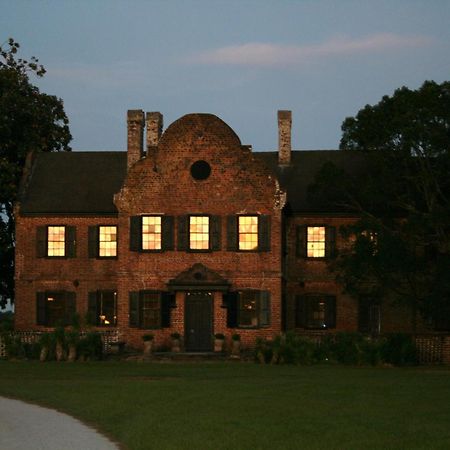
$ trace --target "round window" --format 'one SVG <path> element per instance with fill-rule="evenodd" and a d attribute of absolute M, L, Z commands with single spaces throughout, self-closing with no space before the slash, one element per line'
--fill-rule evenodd
<path fill-rule="evenodd" d="M 192 164 L 190 169 L 192 177 L 197 180 L 204 180 L 208 178 L 210 176 L 211 172 L 211 167 L 206 161 L 200 160 Z"/>

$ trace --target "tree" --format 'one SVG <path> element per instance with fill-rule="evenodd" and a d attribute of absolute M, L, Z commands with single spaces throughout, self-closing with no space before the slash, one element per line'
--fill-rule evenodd
<path fill-rule="evenodd" d="M 340 151 L 352 151 L 363 154 L 366 162 L 365 170 L 357 176 L 330 164 L 322 168 L 310 190 L 311 195 L 317 200 L 339 205 L 358 214 L 361 218 L 355 224 L 340 231 L 349 239 L 349 244 L 331 266 L 347 290 L 356 296 L 364 294 L 380 298 L 388 297 L 409 304 L 426 318 L 432 318 L 437 328 L 450 326 L 450 82 L 437 83 L 427 80 L 419 89 L 413 90 L 403 87 L 395 91 L 391 97 L 385 96 L 374 106 L 367 105 L 353 117 L 345 119 L 342 126 L 343 134 L 340 145 Z"/>
<path fill-rule="evenodd" d="M 64 111 L 62 99 L 42 93 L 30 81 L 30 74 L 41 78 L 46 71 L 36 58 L 32 57 L 29 61 L 16 57 L 20 45 L 11 38 L 0 46 L 0 305 L 5 306 L 7 299 L 14 299 L 13 275 L 14 271 L 14 230 L 15 226 L 13 206 L 17 198 L 20 180 L 26 157 L 29 152 L 54 151 L 70 150 L 69 143 L 71 139 L 67 117 Z"/>

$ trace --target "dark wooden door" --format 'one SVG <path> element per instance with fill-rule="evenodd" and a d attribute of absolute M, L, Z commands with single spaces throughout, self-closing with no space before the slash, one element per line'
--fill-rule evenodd
<path fill-rule="evenodd" d="M 185 311 L 185 346 L 187 351 L 212 351 L 212 295 L 208 292 L 193 292 L 186 294 Z"/>

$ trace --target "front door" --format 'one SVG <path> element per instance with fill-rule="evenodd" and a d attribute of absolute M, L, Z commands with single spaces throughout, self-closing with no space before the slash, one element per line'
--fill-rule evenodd
<path fill-rule="evenodd" d="M 212 294 L 209 292 L 189 292 L 186 294 L 185 309 L 185 346 L 187 351 L 212 351 Z"/>

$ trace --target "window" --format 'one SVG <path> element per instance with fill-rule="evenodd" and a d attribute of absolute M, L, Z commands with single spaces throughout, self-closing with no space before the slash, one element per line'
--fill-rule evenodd
<path fill-rule="evenodd" d="M 234 328 L 239 327 L 242 328 L 256 328 L 265 327 L 270 325 L 270 292 L 266 291 L 249 290 L 245 290 L 240 292 L 231 292 L 224 295 L 224 304 L 227 309 L 227 328 Z"/>
<path fill-rule="evenodd" d="M 142 216 L 142 250 L 161 250 L 162 238 L 161 216 Z"/>
<path fill-rule="evenodd" d="M 144 329 L 154 329 L 170 327 L 170 309 L 175 307 L 175 297 L 174 293 L 154 291 L 141 291 L 137 292 L 130 292 L 129 303 L 129 326 Z"/>
<path fill-rule="evenodd" d="M 266 215 L 235 215 L 227 217 L 227 251 L 256 251 L 263 252 L 270 251 L 270 216 Z"/>
<path fill-rule="evenodd" d="M 189 248 L 192 250 L 209 250 L 209 216 L 189 216 Z"/>
<path fill-rule="evenodd" d="M 37 245 L 36 251 L 37 253 L 37 257 L 62 258 L 64 257 L 71 258 L 76 256 L 76 228 L 72 226 L 58 225 L 51 225 L 49 226 L 41 226 L 37 227 L 36 243 Z"/>
<path fill-rule="evenodd" d="M 99 226 L 99 257 L 117 257 L 117 226 Z"/>
<path fill-rule="evenodd" d="M 296 327 L 312 329 L 320 329 L 335 328 L 336 322 L 336 300 L 334 296 L 318 294 L 311 294 L 309 295 L 301 295 L 296 297 Z"/>
<path fill-rule="evenodd" d="M 108 291 L 98 291 L 89 293 L 88 306 L 88 316 L 90 324 L 98 326 L 116 326 L 117 322 L 117 292 L 112 290 Z"/>
<path fill-rule="evenodd" d="M 130 217 L 130 250 L 137 252 L 158 252 L 172 250 L 174 249 L 174 217 L 162 215 L 146 215 L 142 216 L 134 216 Z"/>
<path fill-rule="evenodd" d="M 370 297 L 359 297 L 358 314 L 358 331 L 362 333 L 367 333 L 373 335 L 378 335 L 380 332 L 380 326 L 381 312 L 380 305 L 378 300 Z"/>
<path fill-rule="evenodd" d="M 57 292 L 37 292 L 37 306 L 36 310 L 37 314 L 37 324 L 50 327 L 71 325 L 76 312 L 75 297 L 75 292 L 59 291 Z"/>
<path fill-rule="evenodd" d="M 238 216 L 238 233 L 239 237 L 238 242 L 238 246 L 239 250 L 258 250 L 258 216 Z"/>
<path fill-rule="evenodd" d="M 335 252 L 335 227 L 322 225 L 299 225 L 296 229 L 297 236 L 296 243 L 296 253 L 298 257 L 309 258 L 329 258 L 334 256 Z"/>

